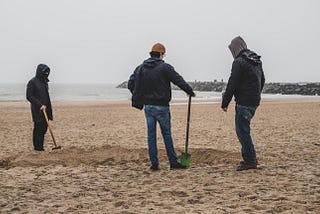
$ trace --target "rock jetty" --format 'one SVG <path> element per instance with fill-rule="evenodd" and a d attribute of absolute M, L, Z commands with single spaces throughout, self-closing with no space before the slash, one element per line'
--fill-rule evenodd
<path fill-rule="evenodd" d="M 285 94 L 308 95 L 320 95 L 320 82 L 315 82 L 313 83 L 266 83 L 263 90 L 263 93 L 272 94 Z M 226 82 L 213 80 L 215 81 L 200 81 L 188 82 L 195 91 L 210 91 L 221 92 L 223 88 L 226 88 Z M 117 88 L 127 88 L 127 86 L 128 82 L 126 81 L 117 86 Z M 180 90 L 177 86 L 173 85 L 172 84 L 172 89 L 175 90 Z"/>

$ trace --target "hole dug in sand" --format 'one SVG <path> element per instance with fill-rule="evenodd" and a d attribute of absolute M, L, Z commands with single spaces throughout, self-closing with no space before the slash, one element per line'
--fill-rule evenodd
<path fill-rule="evenodd" d="M 133 149 L 116 146 L 106 146 L 94 148 L 86 149 L 74 147 L 64 148 L 61 150 L 57 150 L 53 152 L 29 153 L 21 153 L 7 158 L 8 161 L 0 160 L 0 167 L 23 167 L 38 166 L 57 165 L 68 166 L 91 165 L 93 166 L 98 165 L 112 165 L 129 162 L 138 164 L 145 163 L 149 163 L 147 148 L 141 148 Z M 237 153 L 225 151 L 220 151 L 212 149 L 202 149 L 190 149 L 189 152 L 191 155 L 191 161 L 192 165 L 205 164 L 209 165 L 224 164 L 237 163 L 241 156 Z M 160 161 L 162 162 L 167 161 L 166 153 L 165 150 L 160 149 L 158 152 Z M 181 150 L 177 150 L 177 154 L 181 154 Z"/>

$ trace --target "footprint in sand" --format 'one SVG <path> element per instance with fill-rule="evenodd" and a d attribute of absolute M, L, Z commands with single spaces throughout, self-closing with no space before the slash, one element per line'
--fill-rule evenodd
<path fill-rule="evenodd" d="M 129 209 L 129 205 L 124 201 L 119 201 L 114 203 L 114 207 L 121 207 L 125 209 Z"/>
<path fill-rule="evenodd" d="M 189 196 L 186 192 L 182 191 L 162 191 L 162 192 L 158 194 L 162 197 L 178 196 L 179 197 L 187 197 Z"/>

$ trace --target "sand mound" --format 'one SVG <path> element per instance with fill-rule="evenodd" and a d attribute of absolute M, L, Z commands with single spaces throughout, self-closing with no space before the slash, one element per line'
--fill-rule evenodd
<path fill-rule="evenodd" d="M 102 147 L 85 149 L 74 147 L 64 148 L 59 150 L 40 152 L 26 152 L 13 155 L 1 160 L 1 167 L 27 167 L 38 166 L 57 165 L 68 166 L 91 165 L 111 165 L 130 162 L 137 163 L 148 163 L 148 152 L 146 148 L 133 149 L 116 146 L 104 146 Z M 239 154 L 225 151 L 221 151 L 210 149 L 191 149 L 190 151 L 192 164 L 208 164 L 210 165 L 222 163 L 233 163 L 240 159 Z M 161 162 L 167 161 L 165 150 L 159 150 L 159 158 Z M 181 154 L 179 150 L 176 153 Z"/>

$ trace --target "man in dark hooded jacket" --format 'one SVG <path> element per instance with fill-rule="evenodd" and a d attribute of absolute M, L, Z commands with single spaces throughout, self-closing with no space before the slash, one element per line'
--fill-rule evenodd
<path fill-rule="evenodd" d="M 152 48 L 149 59 L 145 60 L 141 65 L 136 68 L 133 74 L 132 74 L 128 83 L 128 88 L 133 95 L 132 98 L 132 106 L 140 109 L 144 108 L 147 123 L 148 133 L 148 141 L 149 155 L 151 163 L 151 170 L 159 170 L 159 163 L 157 155 L 156 134 L 156 124 L 159 123 L 164 141 L 170 165 L 170 169 L 183 169 L 187 167 L 181 165 L 177 160 L 177 156 L 173 144 L 171 129 L 171 119 L 169 103 L 171 99 L 171 82 L 179 87 L 188 94 L 195 97 L 193 90 L 185 81 L 174 69 L 172 66 L 164 62 L 163 59 L 166 51 L 164 46 L 158 42 Z"/>
<path fill-rule="evenodd" d="M 262 63 L 259 56 L 255 53 L 247 48 L 245 41 L 239 36 L 232 40 L 229 48 L 234 58 L 231 73 L 226 90 L 223 96 L 221 108 L 226 112 L 229 104 L 233 96 L 235 97 L 236 105 L 235 109 L 236 113 L 235 118 L 236 133 L 240 142 L 242 147 L 241 151 L 243 159 L 237 169 L 238 171 L 257 168 L 257 163 L 256 154 L 250 133 L 250 122 L 254 115 L 256 110 L 260 103 L 261 98 L 261 94 L 265 81 L 264 73 L 262 67 Z"/>
<path fill-rule="evenodd" d="M 48 81 L 49 83 L 48 77 L 50 72 L 50 68 L 44 64 L 38 64 L 36 72 L 36 76 L 34 77 L 28 82 L 27 87 L 26 95 L 27 99 L 31 104 L 31 108 L 32 116 L 34 124 L 33 135 L 33 142 L 34 150 L 39 151 L 45 151 L 43 146 L 44 142 L 44 136 L 47 130 L 47 124 L 43 112 L 44 109 L 48 115 L 48 119 L 51 120 L 53 119 L 52 114 L 52 110 L 50 98 L 48 90 Z"/>

